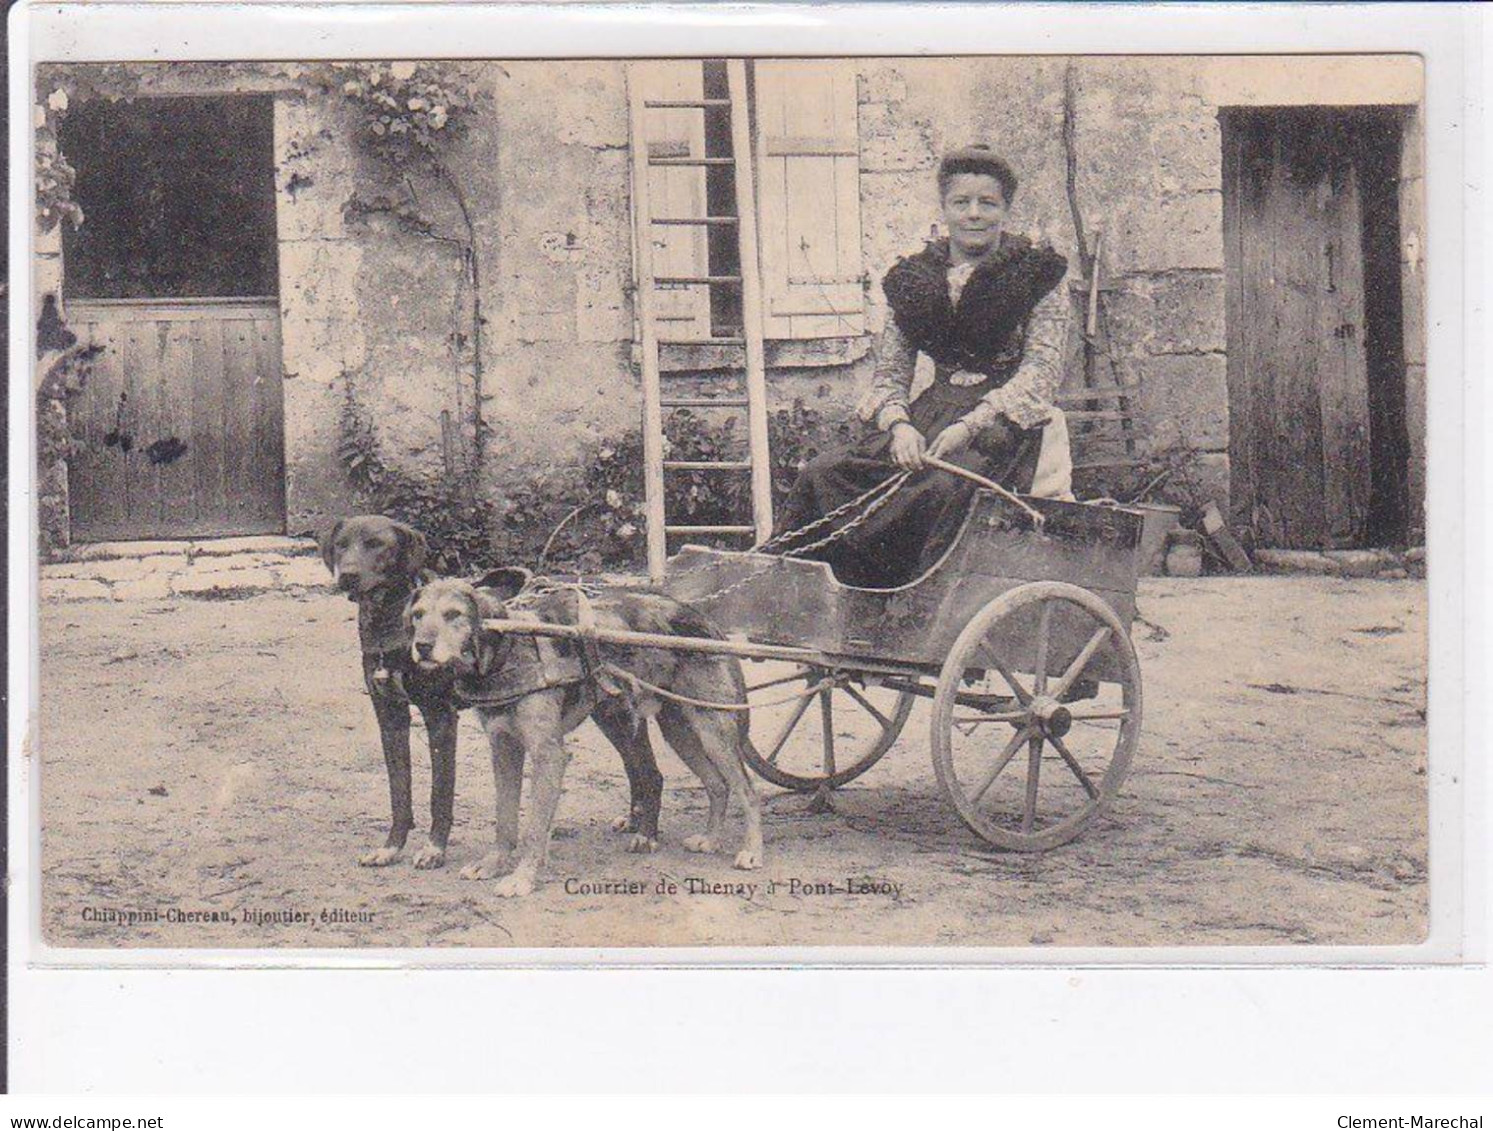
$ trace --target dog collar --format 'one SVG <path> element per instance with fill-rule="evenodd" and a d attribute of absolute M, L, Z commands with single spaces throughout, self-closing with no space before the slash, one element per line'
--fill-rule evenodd
<path fill-rule="evenodd" d="M 404 622 L 404 605 L 410 591 L 393 589 L 384 594 L 376 594 L 374 600 L 358 602 L 358 619 L 360 646 L 364 654 L 381 656 L 392 652 L 409 651 L 414 636 Z"/>

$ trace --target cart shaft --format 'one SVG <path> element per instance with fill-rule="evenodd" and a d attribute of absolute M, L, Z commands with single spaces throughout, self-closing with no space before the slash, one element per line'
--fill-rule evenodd
<path fill-rule="evenodd" d="M 824 664 L 830 659 L 822 652 L 813 649 L 696 637 L 635 632 L 597 627 L 589 634 L 597 644 L 655 648 L 677 651 L 726 655 L 759 660 L 772 659 Z M 485 619 L 482 623 L 483 631 L 552 637 L 569 640 L 580 640 L 585 635 L 576 626 L 523 620 L 501 619 Z"/>

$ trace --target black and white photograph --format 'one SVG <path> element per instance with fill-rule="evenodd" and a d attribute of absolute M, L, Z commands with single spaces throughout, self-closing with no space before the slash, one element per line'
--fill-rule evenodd
<path fill-rule="evenodd" d="M 30 753 L 40 832 L 40 936 L 52 951 L 573 948 L 1110 948 L 1416 946 L 1430 933 L 1428 667 L 1427 447 L 1425 69 L 1418 54 L 791 56 L 668 58 L 42 62 L 33 69 L 33 295 L 40 704 Z"/>

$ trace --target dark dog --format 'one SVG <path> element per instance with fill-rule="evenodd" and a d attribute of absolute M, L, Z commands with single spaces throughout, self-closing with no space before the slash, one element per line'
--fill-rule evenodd
<path fill-rule="evenodd" d="M 753 870 L 762 864 L 761 808 L 742 760 L 743 743 L 749 742 L 746 715 L 664 699 L 618 676 L 606 664 L 613 663 L 657 688 L 706 703 L 746 703 L 746 690 L 739 663 L 731 657 L 665 650 L 600 646 L 593 662 L 584 662 L 579 645 L 522 634 L 498 635 L 482 630 L 482 620 L 508 617 L 506 605 L 528 581 L 527 570 L 489 573 L 481 589 L 462 581 L 440 580 L 422 587 L 411 600 L 408 611 L 415 665 L 421 673 L 455 675 L 459 700 L 475 705 L 490 742 L 496 790 L 496 845 L 493 853 L 461 871 L 467 879 L 501 878 L 495 892 L 505 897 L 531 893 L 545 859 L 568 756 L 563 737 L 590 716 L 622 756 L 631 789 L 631 812 L 614 827 L 634 833 L 628 851 L 647 852 L 656 848 L 662 784 L 645 722 L 654 715 L 667 742 L 704 784 L 711 808 L 705 833 L 684 839 L 686 850 L 712 853 L 719 841 L 731 796 L 738 797 L 745 811 L 745 835 L 734 866 Z M 629 592 L 589 605 L 598 627 L 683 636 L 719 636 L 700 615 L 662 594 Z M 532 612 L 542 621 L 575 625 L 583 614 L 577 592 L 561 588 L 538 599 Z M 523 830 L 518 826 L 525 759 L 530 760 L 534 794 Z"/>
<path fill-rule="evenodd" d="M 421 582 L 428 548 L 423 534 L 406 525 L 380 515 L 341 518 L 322 542 L 323 557 L 339 588 L 357 603 L 363 674 L 379 725 L 390 790 L 392 819 L 385 846 L 360 856 L 360 865 L 385 867 L 399 859 L 413 824 L 410 741 L 411 703 L 420 710 L 428 733 L 432 764 L 431 823 L 428 843 L 416 852 L 412 863 L 418 868 L 435 868 L 443 865 L 453 816 L 458 709 L 452 696 L 452 673 L 416 667 L 411 661 L 410 636 L 404 615 L 405 604 Z"/>

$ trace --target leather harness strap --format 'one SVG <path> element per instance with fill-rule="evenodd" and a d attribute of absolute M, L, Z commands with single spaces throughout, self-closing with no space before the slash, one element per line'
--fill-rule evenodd
<path fill-rule="evenodd" d="M 553 641 L 543 637 L 527 635 L 509 635 L 507 639 L 509 650 L 506 660 L 491 671 L 457 678 L 454 685 L 455 694 L 463 705 L 498 708 L 509 706 L 527 696 L 541 691 L 583 683 L 589 688 L 593 682 L 582 661 L 574 656 L 561 655 Z M 540 621 L 536 615 L 516 612 L 513 619 Z"/>

